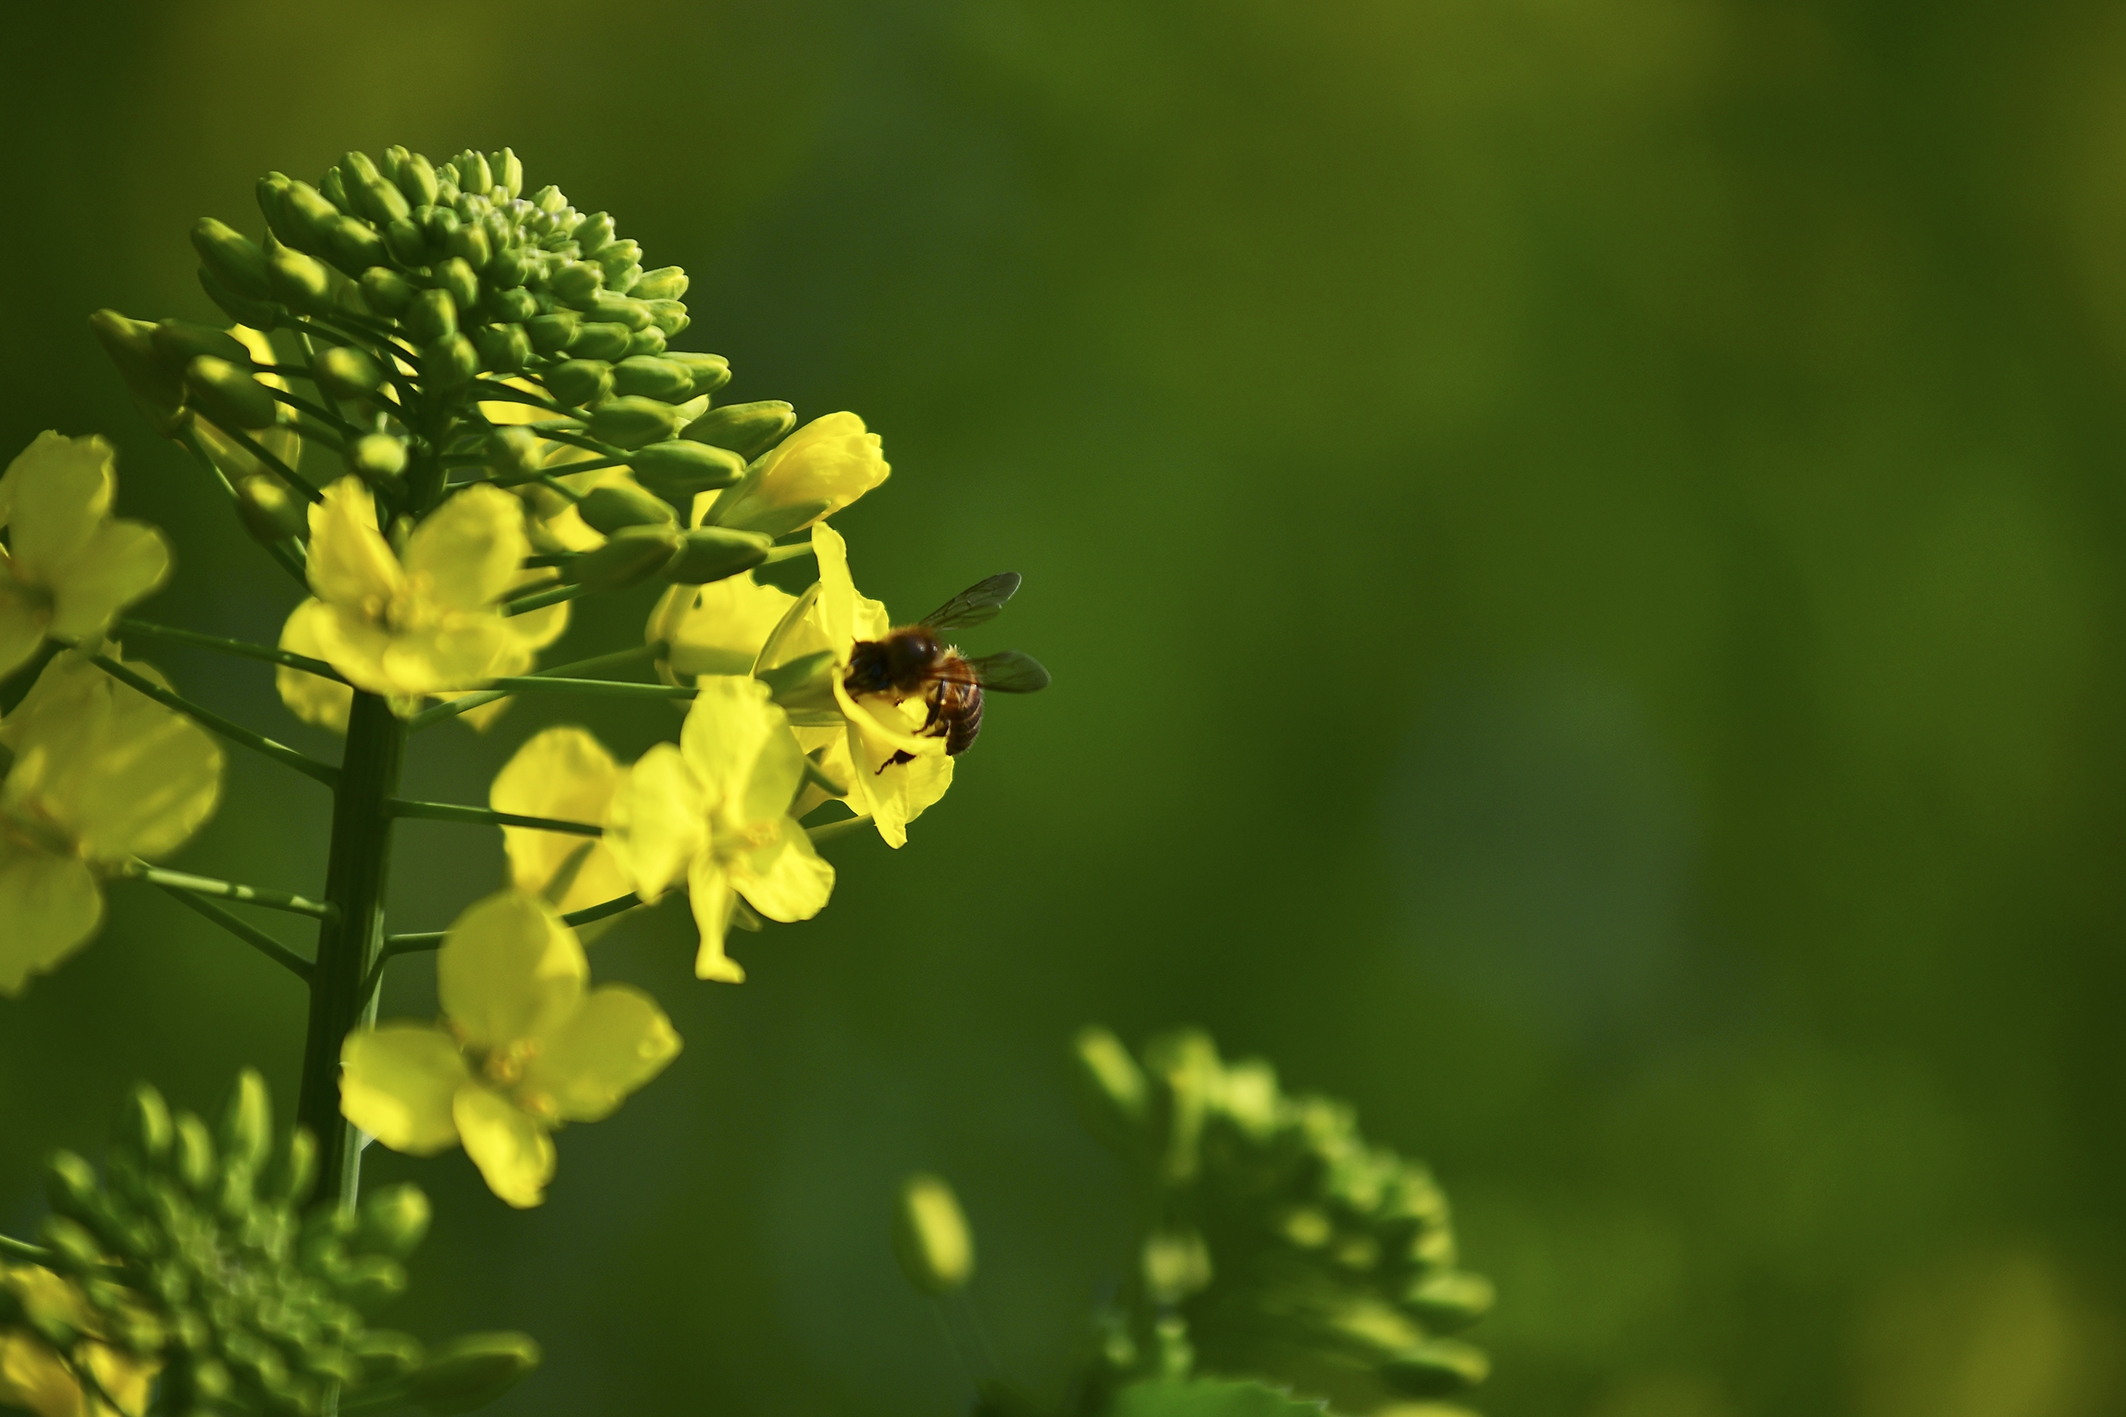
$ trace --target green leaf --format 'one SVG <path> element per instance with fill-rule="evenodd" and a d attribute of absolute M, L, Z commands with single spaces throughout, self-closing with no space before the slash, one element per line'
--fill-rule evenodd
<path fill-rule="evenodd" d="M 1200 1380 L 1140 1382 L 1121 1389 L 1109 1409 L 1106 1417 L 1318 1417 L 1326 1411 L 1326 1402 L 1301 1400 L 1284 1391 L 1253 1382 Z"/>

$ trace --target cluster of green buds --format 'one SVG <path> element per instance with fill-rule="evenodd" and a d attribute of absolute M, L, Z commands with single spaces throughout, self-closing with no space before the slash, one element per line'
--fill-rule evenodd
<path fill-rule="evenodd" d="M 428 1229 L 430 1206 L 418 1188 L 405 1184 L 374 1190 L 353 1210 L 326 1203 L 304 1211 L 317 1180 L 316 1145 L 308 1130 L 296 1127 L 275 1143 L 268 1092 L 257 1072 L 240 1074 L 215 1131 L 190 1112 L 172 1112 L 156 1089 L 139 1085 L 127 1104 L 102 1177 L 80 1156 L 62 1150 L 52 1157 L 45 1176 L 53 1213 L 43 1222 L 40 1263 L 70 1283 L 82 1303 L 71 1310 L 24 1304 L 0 1289 L 0 1327 L 26 1326 L 60 1355 L 77 1351 L 81 1314 L 92 1314 L 98 1339 L 161 1374 L 157 1410 L 188 1417 L 223 1414 L 312 1416 L 326 1411 L 383 1413 L 404 1409 L 440 1413 L 467 1412 L 498 1397 L 540 1361 L 536 1344 L 521 1333 L 472 1334 L 427 1349 L 410 1334 L 367 1326 L 367 1316 L 406 1289 L 405 1261 Z"/>
<path fill-rule="evenodd" d="M 1137 1060 L 1110 1032 L 1089 1028 L 1074 1041 L 1076 1074 L 1088 1119 L 1101 1136 L 1139 1168 L 1155 1216 L 1138 1250 L 1138 1269 L 1099 1322 L 1086 1411 L 1101 1411 L 1098 1394 L 1134 1380 L 1184 1378 L 1195 1372 L 1258 1378 L 1328 1402 L 1333 1413 L 1444 1417 L 1461 1410 L 1434 1402 L 1473 1386 L 1489 1373 L 1482 1350 L 1449 1336 L 1481 1318 L 1493 1299 L 1489 1281 L 1459 1269 L 1447 1200 L 1426 1167 L 1364 1140 L 1349 1106 L 1326 1098 L 1283 1093 L 1271 1065 L 1261 1060 L 1223 1061 L 1208 1035 L 1182 1030 L 1152 1039 Z"/>

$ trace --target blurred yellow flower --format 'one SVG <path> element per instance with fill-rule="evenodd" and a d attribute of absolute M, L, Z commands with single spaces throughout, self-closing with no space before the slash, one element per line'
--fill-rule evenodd
<path fill-rule="evenodd" d="M 477 485 L 457 493 L 410 532 L 403 565 L 377 528 L 372 496 L 358 479 L 348 475 L 326 490 L 323 502 L 311 509 L 310 583 L 319 609 L 298 608 L 298 636 L 357 687 L 390 697 L 396 710 L 411 715 L 422 696 L 445 690 L 467 690 L 508 669 L 522 649 L 520 636 L 501 613 L 498 601 L 517 583 L 528 547 L 520 503 L 497 489 Z M 307 700 L 300 694 L 290 706 L 302 715 Z"/>
<path fill-rule="evenodd" d="M 133 857 L 154 857 L 178 849 L 208 819 L 218 802 L 224 757 L 218 744 L 199 726 L 113 679 L 78 654 L 66 653 L 49 663 L 19 707 L 0 726 L 0 762 L 10 758 L 0 785 L 0 995 L 18 995 L 32 975 L 50 971 L 92 937 L 104 914 L 100 878 L 121 871 Z M 136 665 L 135 670 L 161 683 L 154 670 Z"/>
<path fill-rule="evenodd" d="M 0 552 L 0 678 L 29 660 L 47 635 L 70 641 L 98 639 L 121 610 L 160 587 L 170 570 L 171 548 L 162 533 L 151 525 L 110 516 L 116 488 L 113 450 L 102 437 L 67 438 L 50 431 L 40 434 L 0 477 L 0 526 L 9 532 L 10 545 Z"/>
<path fill-rule="evenodd" d="M 674 585 L 660 598 L 645 628 L 646 643 L 667 645 L 666 654 L 658 660 L 661 676 L 675 684 L 692 684 L 699 674 L 745 675 L 752 672 L 761 647 L 795 601 L 795 597 L 775 587 L 756 583 L 750 575 L 742 574 L 701 586 Z"/>
<path fill-rule="evenodd" d="M 489 805 L 494 811 L 602 825 L 626 772 L 588 731 L 571 725 L 547 728 L 527 741 L 501 770 L 490 788 Z M 631 890 L 628 878 L 601 839 L 526 828 L 502 828 L 512 884 L 519 890 L 546 900 L 562 914 L 611 900 Z"/>
<path fill-rule="evenodd" d="M 664 1068 L 681 1048 L 680 1040 L 653 999 L 626 985 L 587 989 L 588 967 L 579 939 L 546 904 L 513 889 L 476 902 L 453 923 L 437 956 L 437 988 L 445 1019 L 441 1024 L 395 1022 L 356 1031 L 342 1047 L 342 1111 L 349 1121 L 396 1151 L 434 1155 L 462 1143 L 496 1196 L 519 1209 L 540 1204 L 556 1167 L 552 1131 L 569 1122 L 600 1121 Z"/>
<path fill-rule="evenodd" d="M 740 983 L 745 971 L 725 954 L 725 937 L 739 897 L 767 919 L 788 922 L 810 918 L 826 905 L 835 876 L 789 811 L 804 778 L 803 754 L 782 710 L 770 701 L 766 684 L 750 677 L 704 676 L 682 731 L 680 747 L 657 744 L 631 770 L 608 806 L 605 843 L 644 900 L 653 900 L 684 878 L 700 937 L 695 972 L 703 979 Z"/>
<path fill-rule="evenodd" d="M 813 420 L 758 459 L 746 477 L 715 499 L 710 517 L 716 524 L 780 536 L 837 513 L 886 480 L 891 468 L 882 456 L 880 435 L 869 433 L 859 415 L 841 411 Z"/>
<path fill-rule="evenodd" d="M 151 1380 L 161 1365 L 126 1354 L 102 1341 L 104 1330 L 76 1287 L 52 1271 L 34 1265 L 12 1266 L 0 1262 L 0 1286 L 21 1309 L 45 1321 L 55 1321 L 88 1336 L 76 1350 L 99 1386 L 114 1400 L 125 1417 L 139 1417 L 145 1411 Z M 0 1327 L 0 1407 L 20 1408 L 44 1417 L 117 1417 L 112 1408 L 85 1389 L 72 1366 L 35 1331 L 26 1327 Z"/>

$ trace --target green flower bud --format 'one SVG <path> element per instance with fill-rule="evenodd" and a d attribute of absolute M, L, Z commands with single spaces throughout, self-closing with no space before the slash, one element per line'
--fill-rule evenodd
<path fill-rule="evenodd" d="M 696 397 L 715 393 L 729 382 L 732 373 L 724 356 L 711 354 L 668 350 L 662 357 L 687 369 L 692 377 L 691 396 Z"/>
<path fill-rule="evenodd" d="M 494 321 L 500 323 L 523 324 L 538 316 L 537 299 L 528 291 L 521 289 L 498 289 L 490 287 L 483 291 L 481 308 Z"/>
<path fill-rule="evenodd" d="M 631 266 L 639 267 L 642 252 L 639 242 L 629 239 L 612 241 L 597 252 L 594 259 L 606 270 L 608 287 L 615 287 L 620 272 Z M 590 248 L 585 246 L 585 254 L 590 255 Z M 636 275 L 638 279 L 641 274 L 638 268 Z"/>
<path fill-rule="evenodd" d="M 267 332 L 278 324 L 278 313 L 272 304 L 238 294 L 225 285 L 206 268 L 202 266 L 196 274 L 202 289 L 215 304 L 230 316 L 233 321 Z"/>
<path fill-rule="evenodd" d="M 409 202 L 416 206 L 435 203 L 438 196 L 438 184 L 434 168 L 425 156 L 415 153 L 401 160 L 394 178 Z"/>
<path fill-rule="evenodd" d="M 360 272 L 359 283 L 363 297 L 373 309 L 381 314 L 394 318 L 401 317 L 410 305 L 416 293 L 416 288 L 397 272 L 380 264 Z"/>
<path fill-rule="evenodd" d="M 343 212 L 351 209 L 353 205 L 349 199 L 347 183 L 339 167 L 335 166 L 328 169 L 321 178 L 318 187 L 321 195 L 337 209 Z"/>
<path fill-rule="evenodd" d="M 1382 1380 L 1398 1391 L 1412 1396 L 1427 1397 L 1448 1395 L 1481 1384 L 1489 1374 L 1489 1359 L 1483 1351 L 1460 1341 L 1449 1339 L 1433 1339 L 1420 1344 L 1382 1364 L 1378 1370 Z"/>
<path fill-rule="evenodd" d="M 480 297 L 480 284 L 471 264 L 462 257 L 452 257 L 435 268 L 435 278 L 439 286 L 451 293 L 460 309 L 469 309 L 475 306 Z"/>
<path fill-rule="evenodd" d="M 430 1202 L 420 1188 L 410 1183 L 402 1183 L 371 1191 L 361 1201 L 359 1239 L 367 1247 L 400 1259 L 408 1257 L 426 1234 L 431 1218 Z"/>
<path fill-rule="evenodd" d="M 695 495 L 734 484 L 744 472 L 744 460 L 732 451 L 682 439 L 651 444 L 634 451 L 630 464 L 638 483 L 677 508 L 690 509 Z"/>
<path fill-rule="evenodd" d="M 462 222 L 456 210 L 450 207 L 429 205 L 415 209 L 411 215 L 413 222 L 420 228 L 429 244 L 438 251 L 447 252 L 451 240 L 461 228 Z"/>
<path fill-rule="evenodd" d="M 1420 1278 L 1405 1294 L 1402 1301 L 1403 1308 L 1436 1332 L 1454 1332 L 1473 1324 L 1490 1310 L 1495 1298 L 1494 1285 L 1482 1276 L 1460 1271 L 1447 1271 Z"/>
<path fill-rule="evenodd" d="M 398 1261 L 381 1255 L 364 1255 L 349 1262 L 335 1278 L 335 1284 L 346 1301 L 360 1311 L 370 1312 L 404 1293 L 407 1286 L 406 1271 Z"/>
<path fill-rule="evenodd" d="M 385 246 L 395 260 L 408 267 L 427 266 L 434 258 L 426 237 L 418 225 L 409 218 L 399 218 L 384 226 L 383 235 Z"/>
<path fill-rule="evenodd" d="M 152 1164 L 161 1161 L 169 1152 L 174 1136 L 173 1124 L 166 1104 L 160 1093 L 149 1084 L 136 1084 L 128 1096 L 117 1130 L 117 1139 L 120 1145 L 142 1161 Z"/>
<path fill-rule="evenodd" d="M 369 267 L 383 264 L 390 255 L 381 237 L 367 224 L 351 216 L 342 215 L 332 224 L 327 237 L 325 255 L 334 265 L 350 276 L 356 276 Z"/>
<path fill-rule="evenodd" d="M 665 580 L 676 583 L 698 585 L 721 580 L 748 570 L 763 562 L 773 541 L 765 535 L 719 527 L 701 527 L 687 530 L 682 534 L 680 547 L 660 573 Z"/>
<path fill-rule="evenodd" d="M 477 335 L 477 344 L 484 367 L 501 372 L 516 372 L 522 370 L 532 357 L 531 340 L 522 327 L 514 324 L 498 324 L 484 327 Z"/>
<path fill-rule="evenodd" d="M 690 282 L 683 268 L 675 265 L 658 268 L 645 273 L 638 279 L 629 293 L 636 298 L 643 300 L 680 300 L 688 290 Z"/>
<path fill-rule="evenodd" d="M 466 192 L 485 194 L 496 185 L 486 158 L 478 152 L 469 149 L 460 153 L 452 162 L 459 175 L 459 185 Z"/>
<path fill-rule="evenodd" d="M 555 271 L 549 279 L 549 285 L 557 297 L 571 305 L 580 307 L 589 303 L 602 289 L 606 276 L 604 269 L 593 262 L 572 262 Z"/>
<path fill-rule="evenodd" d="M 349 470 L 372 485 L 392 483 L 403 474 L 409 458 L 406 443 L 389 433 L 374 432 L 357 438 L 347 448 L 345 459 Z"/>
<path fill-rule="evenodd" d="M 626 353 L 627 357 L 662 355 L 665 351 L 666 341 L 663 331 L 652 325 L 630 336 Z"/>
<path fill-rule="evenodd" d="M 630 264 L 623 266 L 607 266 L 607 293 L 628 295 L 634 288 L 642 273 L 642 267 L 638 264 Z M 643 319 L 650 324 L 646 311 Z"/>
<path fill-rule="evenodd" d="M 497 1332 L 464 1335 L 431 1348 L 422 1364 L 404 1380 L 409 1398 L 436 1417 L 469 1412 L 494 1402 L 539 1365 L 543 1358 L 538 1344 L 522 1333 Z"/>
<path fill-rule="evenodd" d="M 336 169 L 341 175 L 341 179 L 350 193 L 361 186 L 384 180 L 384 173 L 366 153 L 359 150 L 352 150 L 343 155 Z"/>
<path fill-rule="evenodd" d="M 307 1201 L 318 1176 L 318 1147 L 315 1137 L 307 1127 L 297 1126 L 287 1136 L 273 1170 L 268 1188 L 268 1198 L 282 1205 L 299 1206 Z"/>
<path fill-rule="evenodd" d="M 598 293 L 585 302 L 571 302 L 584 311 L 587 319 L 623 325 L 631 333 L 647 329 L 655 323 L 648 306 L 645 302 L 607 290 Z"/>
<path fill-rule="evenodd" d="M 423 1352 L 421 1344 L 412 1335 L 389 1330 L 369 1329 L 351 1338 L 350 1349 L 362 1363 L 366 1373 L 373 1378 L 391 1379 L 411 1370 L 421 1363 Z"/>
<path fill-rule="evenodd" d="M 224 1165 L 219 1186 L 215 1196 L 215 1208 L 223 1218 L 233 1224 L 240 1224 L 248 1218 L 255 1202 L 255 1171 L 250 1167 L 230 1161 Z"/>
<path fill-rule="evenodd" d="M 408 334 L 423 345 L 433 344 L 458 332 L 458 304 L 452 292 L 446 289 L 432 289 L 417 292 L 402 319 Z"/>
<path fill-rule="evenodd" d="M 910 1283 L 926 1294 L 943 1295 L 962 1289 L 973 1274 L 975 1259 L 973 1238 L 951 1187 L 941 1177 L 921 1172 L 904 1180 L 898 1194 L 892 1234 L 894 1253 Z"/>
<path fill-rule="evenodd" d="M 227 428 L 258 430 L 273 426 L 277 420 L 278 405 L 265 388 L 246 370 L 229 361 L 211 356 L 198 356 L 187 365 L 186 384 L 191 400 L 217 423 Z"/>
<path fill-rule="evenodd" d="M 246 1068 L 238 1074 L 225 1105 L 220 1133 L 221 1150 L 227 1166 L 254 1171 L 264 1163 L 272 1138 L 271 1100 L 264 1079 L 255 1069 Z"/>
<path fill-rule="evenodd" d="M 622 325 L 610 323 L 581 323 L 569 343 L 568 352 L 577 358 L 596 359 L 615 362 L 626 357 L 631 340 L 630 332 Z"/>
<path fill-rule="evenodd" d="M 48 1159 L 44 1179 L 47 1198 L 56 1212 L 88 1225 L 100 1227 L 104 1208 L 102 1192 L 94 1168 L 77 1154 L 63 1149 L 54 1152 Z"/>
<path fill-rule="evenodd" d="M 673 438 L 679 430 L 681 416 L 672 405 L 639 396 L 616 396 L 602 401 L 590 410 L 589 431 L 593 438 L 627 449 L 633 449 Z"/>
<path fill-rule="evenodd" d="M 55 1267 L 65 1272 L 79 1273 L 92 1269 L 103 1261 L 103 1248 L 94 1235 L 83 1225 L 63 1215 L 48 1215 L 40 1224 L 40 1233 L 45 1242 L 55 1253 Z"/>
<path fill-rule="evenodd" d="M 623 527 L 609 535 L 604 545 L 572 558 L 561 571 L 565 578 L 594 590 L 615 590 L 638 584 L 659 571 L 677 552 L 679 541 L 676 529 L 667 524 Z"/>
<path fill-rule="evenodd" d="M 492 259 L 493 249 L 487 230 L 482 225 L 466 225 L 450 233 L 444 244 L 445 250 L 467 262 L 473 270 L 486 267 Z"/>
<path fill-rule="evenodd" d="M 145 405 L 166 412 L 175 411 L 183 400 L 182 380 L 161 359 L 152 335 L 156 325 L 131 319 L 107 307 L 92 314 L 89 323 L 92 334 L 115 365 L 132 394 Z"/>
<path fill-rule="evenodd" d="M 219 358 L 248 370 L 253 364 L 250 350 L 226 330 L 193 322 L 171 319 L 158 322 L 150 336 L 156 352 L 170 369 L 181 373 L 192 359 L 204 355 Z"/>
<path fill-rule="evenodd" d="M 592 258 L 615 239 L 615 225 L 609 213 L 601 211 L 590 214 L 574 232 L 574 236 L 584 256 Z"/>
<path fill-rule="evenodd" d="M 535 350 L 544 354 L 551 354 L 566 349 L 576 336 L 581 323 L 581 317 L 575 311 L 555 311 L 526 321 L 527 332 L 530 336 Z"/>
<path fill-rule="evenodd" d="M 241 295 L 256 299 L 265 298 L 268 294 L 265 254 L 258 245 L 225 224 L 213 218 L 201 218 L 192 229 L 192 241 L 204 264 L 224 286 Z"/>
<path fill-rule="evenodd" d="M 312 372 L 316 383 L 330 396 L 344 400 L 359 399 L 377 390 L 383 383 L 383 371 L 371 356 L 361 349 L 350 346 L 329 346 L 317 352 L 312 361 Z"/>
<path fill-rule="evenodd" d="M 672 299 L 647 299 L 643 302 L 654 324 L 669 338 L 675 338 L 689 326 L 690 318 L 683 303 Z"/>
<path fill-rule="evenodd" d="M 643 489 L 623 481 L 610 483 L 594 488 L 576 507 L 584 523 L 602 533 L 611 533 L 628 526 L 673 525 L 676 521 L 674 509 Z"/>
<path fill-rule="evenodd" d="M 509 199 L 514 200 L 521 195 L 523 180 L 523 168 L 521 162 L 510 148 L 506 147 L 488 155 L 488 163 L 492 185 L 499 185 L 504 188 Z"/>
<path fill-rule="evenodd" d="M 267 258 L 267 281 L 273 297 L 293 311 L 309 315 L 330 311 L 331 279 L 323 263 L 270 237 Z"/>
<path fill-rule="evenodd" d="M 1124 1045 L 1109 1030 L 1089 1026 L 1078 1033 L 1072 1043 L 1074 1090 L 1087 1125 L 1106 1144 L 1126 1151 L 1140 1142 L 1149 1112 L 1149 1086 L 1143 1073 Z"/>
<path fill-rule="evenodd" d="M 259 178 L 254 188 L 256 200 L 267 221 L 269 231 L 284 242 L 288 240 L 287 218 L 284 205 L 286 196 L 292 184 L 285 174 L 276 171 Z"/>
<path fill-rule="evenodd" d="M 796 417 L 790 403 L 772 400 L 728 405 L 710 410 L 686 426 L 680 436 L 686 439 L 728 449 L 749 460 L 782 439 L 796 424 Z"/>
<path fill-rule="evenodd" d="M 613 373 L 613 388 L 620 394 L 646 397 L 670 403 L 683 402 L 692 397 L 693 379 L 691 371 L 679 364 L 651 356 L 636 356 L 624 359 L 615 366 Z"/>
<path fill-rule="evenodd" d="M 397 186 L 386 180 L 380 179 L 363 185 L 358 203 L 363 214 L 379 227 L 409 216 L 412 207 Z"/>
<path fill-rule="evenodd" d="M 543 380 L 557 401 L 572 407 L 585 407 L 602 400 L 609 395 L 612 387 L 612 366 L 603 360 L 578 358 L 568 360 L 544 372 Z"/>
<path fill-rule="evenodd" d="M 326 255 L 331 248 L 331 235 L 342 213 L 337 207 L 315 188 L 303 181 L 292 181 L 280 198 L 280 210 L 285 229 L 276 226 L 276 232 L 285 243 L 315 255 Z"/>
<path fill-rule="evenodd" d="M 439 389 L 457 389 L 469 384 L 482 368 L 480 356 L 472 341 L 462 334 L 453 334 L 429 346 L 425 371 L 428 381 Z"/>
<path fill-rule="evenodd" d="M 538 439 L 529 429 L 515 425 L 498 428 L 490 434 L 487 443 L 487 465 L 498 479 L 507 482 L 528 480 L 538 475 L 543 467 L 543 452 Z"/>
<path fill-rule="evenodd" d="M 237 483 L 238 511 L 248 531 L 262 543 L 272 544 L 306 533 L 308 526 L 306 504 L 293 495 L 277 477 L 264 474 L 251 474 Z"/>

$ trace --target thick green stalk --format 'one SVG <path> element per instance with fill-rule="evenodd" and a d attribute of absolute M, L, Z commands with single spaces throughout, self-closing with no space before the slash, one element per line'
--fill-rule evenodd
<path fill-rule="evenodd" d="M 319 1144 L 320 1194 L 351 1206 L 358 1187 L 359 1159 L 353 1129 L 340 1118 L 339 1057 L 345 1036 L 373 1015 L 373 1002 L 363 989 L 373 960 L 381 947 L 393 817 L 386 808 L 398 788 L 406 729 L 382 697 L 358 691 L 354 695 L 335 803 L 325 897 L 337 910 L 337 919 L 323 922 L 311 982 L 311 1002 L 297 1119 L 312 1130 Z"/>

